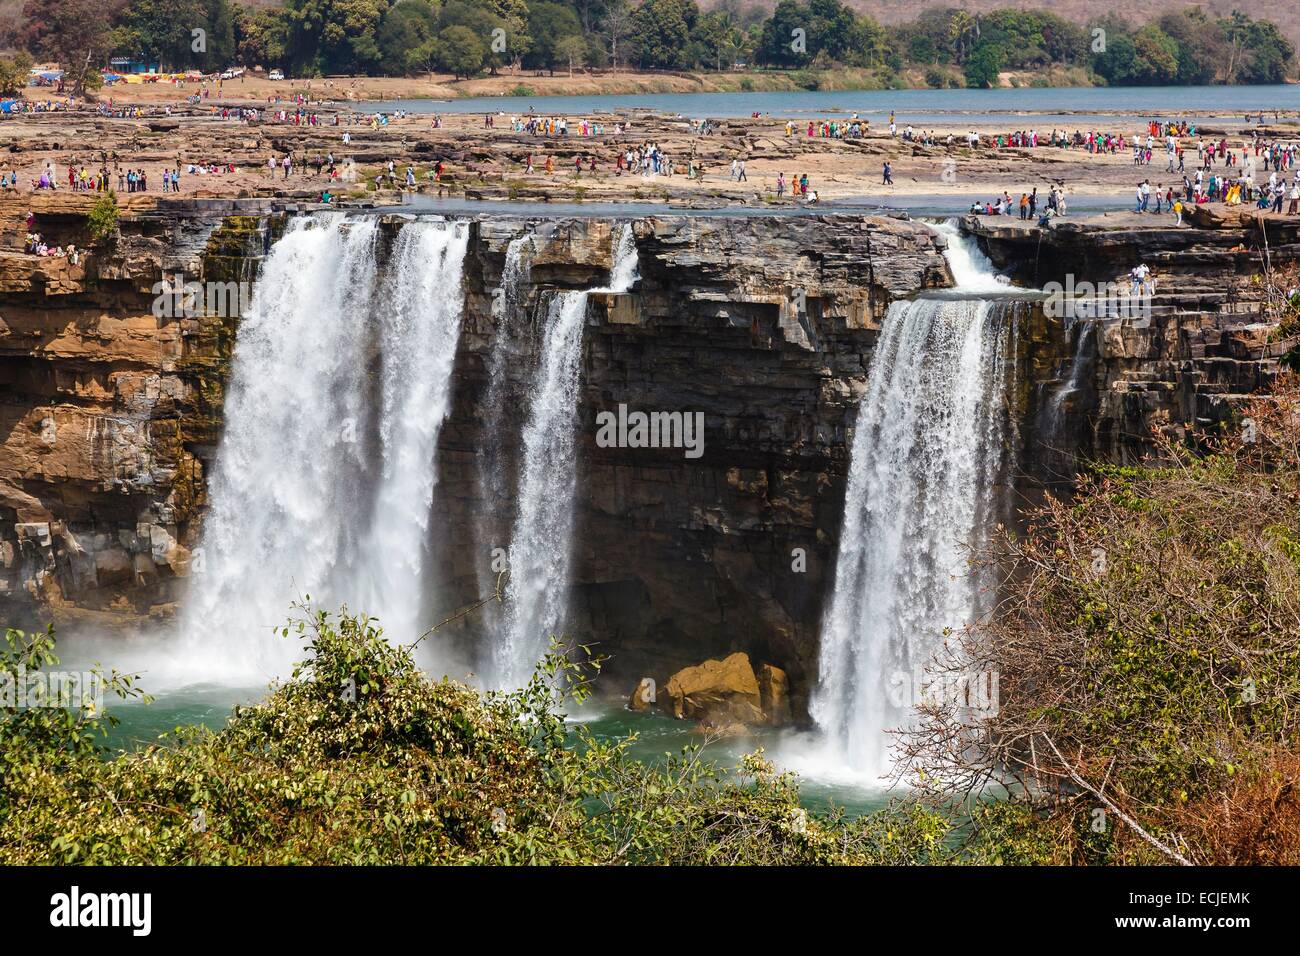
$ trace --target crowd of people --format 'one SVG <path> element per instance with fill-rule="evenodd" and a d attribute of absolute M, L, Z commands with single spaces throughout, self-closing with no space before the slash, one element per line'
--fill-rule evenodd
<path fill-rule="evenodd" d="M 1068 208 L 1065 187 L 1060 184 L 1053 184 L 1048 187 L 1045 199 L 1040 199 L 1038 188 L 1034 187 L 1028 192 L 1022 192 L 1018 202 L 1005 189 L 1000 197 L 995 197 L 992 201 L 972 203 L 969 212 L 975 215 L 995 215 L 1012 216 L 1018 212 L 1019 219 L 1036 222 L 1040 225 L 1046 225 L 1054 218 L 1066 215 Z M 1042 213 L 1037 212 L 1041 203 Z"/>
<path fill-rule="evenodd" d="M 40 233 L 28 231 L 25 236 L 24 251 L 30 254 L 46 257 L 68 258 L 72 265 L 78 265 L 81 253 L 74 244 L 70 243 L 65 246 L 49 245 L 45 242 Z"/>
<path fill-rule="evenodd" d="M 866 135 L 869 125 L 855 114 L 850 120 L 809 120 L 806 124 L 806 128 L 792 120 L 785 122 L 785 136 L 792 137 L 802 134 L 808 138 L 853 139 L 861 138 Z"/>

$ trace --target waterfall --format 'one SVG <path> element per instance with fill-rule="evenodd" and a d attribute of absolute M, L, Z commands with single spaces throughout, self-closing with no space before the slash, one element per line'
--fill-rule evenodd
<path fill-rule="evenodd" d="M 1007 278 L 997 274 L 991 261 L 980 249 L 975 238 L 961 232 L 956 219 L 949 219 L 942 222 L 930 224 L 934 231 L 945 238 L 947 245 L 945 255 L 958 292 L 967 294 L 990 293 L 1006 293 L 1012 289 Z"/>
<path fill-rule="evenodd" d="M 247 314 L 239 326 L 225 408 L 225 427 L 209 483 L 210 503 L 177 644 L 180 679 L 254 682 L 285 673 L 302 652 L 299 642 L 275 637 L 272 630 L 287 619 L 290 602 L 305 595 L 324 608 L 343 604 L 378 617 L 396 639 L 410 640 L 418 623 L 424 542 L 433 490 L 435 441 L 448 405 L 448 385 L 462 311 L 461 272 L 469 232 L 464 224 L 415 221 L 399 231 L 385 280 L 379 281 L 377 218 L 324 214 L 294 221 L 269 253 Z M 369 357 L 378 350 L 378 389 L 372 388 Z"/>
<path fill-rule="evenodd" d="M 477 484 L 482 503 L 476 523 L 476 537 L 481 553 L 477 562 L 479 594 L 488 594 L 495 585 L 496 573 L 492 559 L 498 547 L 504 549 L 509 542 L 502 537 L 509 533 L 509 518 L 499 519 L 500 509 L 513 498 L 512 471 L 505 440 L 508 426 L 506 421 L 507 375 L 512 364 L 518 362 L 526 347 L 524 322 L 526 318 L 524 292 L 530 277 L 530 256 L 533 240 L 530 233 L 511 239 L 507 246 L 500 286 L 493 300 L 492 313 L 495 335 L 487 364 L 487 382 L 483 403 L 482 429 L 477 458 Z M 484 607 L 488 629 L 499 628 L 495 603 Z"/>
<path fill-rule="evenodd" d="M 449 409 L 451 377 L 463 312 L 462 270 L 468 247 L 468 223 L 417 222 L 406 225 L 398 235 L 381 293 L 380 308 L 381 403 L 379 419 L 382 474 L 357 576 L 368 583 L 363 609 L 378 616 L 388 635 L 406 643 L 421 632 L 424 559 L 436 474 L 435 454 L 438 436 Z"/>
<path fill-rule="evenodd" d="M 572 547 L 573 499 L 577 477 L 575 446 L 583 334 L 590 292 L 560 292 L 551 300 L 523 438 L 522 459 L 509 555 L 510 573 L 506 589 L 507 617 L 503 631 L 492 647 L 492 682 L 499 687 L 522 686 L 545 651 L 551 636 L 563 628 Z M 637 280 L 637 251 L 631 226 L 624 223 L 616 238 L 609 286 L 597 292 L 626 292 Z"/>
<path fill-rule="evenodd" d="M 1049 481 L 1073 481 L 1076 474 L 1076 459 L 1079 448 L 1079 430 L 1076 424 L 1086 416 L 1086 408 L 1080 407 L 1085 403 L 1096 354 L 1095 345 L 1097 322 L 1081 320 L 1073 324 L 1074 338 L 1073 354 L 1068 367 L 1054 388 L 1046 392 L 1037 416 L 1036 431 L 1040 437 L 1038 454 L 1041 474 Z"/>
<path fill-rule="evenodd" d="M 1053 390 L 1044 406 L 1044 433 L 1054 440 L 1063 438 L 1065 429 L 1065 413 L 1067 404 L 1083 390 L 1092 357 L 1091 344 L 1095 337 L 1096 323 L 1091 321 L 1075 322 L 1077 331 L 1072 359 L 1065 377 L 1057 388 Z"/>
<path fill-rule="evenodd" d="M 979 583 L 967 568 L 967 547 L 977 545 L 997 509 L 995 487 L 1002 473 L 1006 334 L 1003 306 L 989 300 L 944 296 L 894 303 L 889 309 L 868 370 L 867 390 L 858 412 L 832 596 L 823 621 L 819 666 L 821 675 L 810 708 L 836 766 L 880 783 L 891 771 L 889 730 L 909 724 L 923 684 L 921 673 L 948 633 L 974 621 L 984 609 Z M 949 261 L 956 276 L 977 260 L 949 244 Z M 969 284 L 985 290 L 989 277 Z"/>

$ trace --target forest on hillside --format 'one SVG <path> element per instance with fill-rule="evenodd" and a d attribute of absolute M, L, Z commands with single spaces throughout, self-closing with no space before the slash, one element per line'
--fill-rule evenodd
<path fill-rule="evenodd" d="M 157 62 L 166 70 L 218 70 L 236 64 L 282 67 L 295 77 L 349 74 L 407 76 L 436 72 L 466 77 L 503 71 L 572 71 L 586 69 L 701 71 L 772 69 L 803 71 L 814 89 L 817 72 L 842 67 L 870 71 L 881 86 L 900 85 L 903 70 L 920 70 L 927 86 L 992 87 L 1004 71 L 1040 72 L 1055 65 L 1076 68 L 1100 85 L 1266 84 L 1284 82 L 1293 69 L 1295 48 L 1274 23 L 1238 12 L 1218 18 L 1197 7 L 1173 9 L 1140 27 L 1111 12 L 1082 24 L 1043 10 L 1000 9 L 978 16 L 953 7 L 928 6 L 911 21 L 886 27 L 837 0 L 780 0 L 770 13 L 729 0 L 705 11 L 693 0 L 286 0 L 283 6 L 256 9 L 228 0 L 64 0 L 56 4 L 28 0 L 8 39 L 10 46 L 88 76 L 117 55 Z"/>

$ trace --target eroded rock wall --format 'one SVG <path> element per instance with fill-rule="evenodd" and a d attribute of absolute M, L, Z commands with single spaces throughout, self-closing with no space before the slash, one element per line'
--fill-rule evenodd
<path fill-rule="evenodd" d="M 1300 220 L 1259 217 L 1249 212 L 1218 211 L 1196 209 L 1200 228 L 1130 214 L 1078 222 L 1056 221 L 1049 230 L 998 217 L 967 217 L 962 224 L 975 235 L 996 266 L 1028 286 L 1074 288 L 1106 284 L 1124 294 L 1130 289 L 1129 270 L 1143 262 L 1153 270 L 1156 283 L 1148 312 L 1112 320 L 1088 320 L 1096 327 L 1085 336 L 1060 309 L 1042 319 L 1037 338 L 1053 344 L 1043 352 L 1029 399 L 1034 430 L 1027 445 L 1027 468 L 1055 478 L 1067 478 L 1072 455 L 1131 464 L 1157 452 L 1156 435 L 1185 442 L 1197 431 L 1231 424 L 1250 393 L 1268 389 L 1279 371 L 1279 359 L 1300 343 L 1284 336 L 1266 309 L 1270 274 L 1277 289 L 1294 287 L 1300 258 Z M 1056 426 L 1050 429 L 1046 409 L 1055 396 L 1062 404 Z"/>
<path fill-rule="evenodd" d="M 739 651 L 787 670 L 797 711 L 814 675 L 817 632 L 837 544 L 854 413 L 884 312 L 895 298 L 951 282 L 937 236 L 920 223 L 861 217 L 694 217 L 673 215 L 636 221 L 640 279 L 630 293 L 592 293 L 584 337 L 572 599 L 580 637 L 597 641 L 617 676 L 665 678 L 681 666 Z M 206 502 L 204 476 L 216 450 L 237 315 L 156 315 L 157 284 L 176 274 L 199 281 L 249 282 L 287 215 L 262 204 L 154 203 L 125 206 L 116 242 L 98 247 L 78 263 L 11 252 L 0 255 L 0 608 L 6 622 L 53 616 L 128 627 L 148 618 L 167 619 L 183 594 Z M 514 506 L 512 483 L 488 490 L 482 480 L 485 454 L 513 476 L 549 297 L 562 289 L 599 289 L 608 283 L 615 223 L 605 218 L 489 217 L 474 221 L 464 279 L 467 307 L 454 373 L 452 410 L 441 434 L 429 594 L 431 620 L 452 614 L 490 588 L 492 548 L 506 548 Z M 1142 454 L 1149 426 L 1179 429 L 1230 409 L 1233 398 L 1271 381 L 1278 352 L 1248 295 L 1224 294 L 1224 275 L 1248 272 L 1228 246 L 1211 254 L 1180 237 L 1162 271 L 1219 269 L 1219 281 L 1183 282 L 1178 302 L 1148 328 L 1110 325 L 1096 335 L 1082 385 L 1063 404 L 1065 437 L 1043 432 L 1043 407 L 1071 370 L 1071 344 L 1060 322 L 1029 306 L 1016 311 L 1013 437 L 1030 478 L 1047 470 L 1044 442 L 1070 444 L 1085 453 L 1119 460 Z M 603 447 L 596 441 L 596 415 L 623 405 L 632 411 L 703 413 L 704 453 L 688 459 L 682 449 Z M 526 231 L 533 236 L 528 280 L 519 291 L 520 332 L 504 365 L 501 417 L 495 421 L 485 401 L 501 318 L 494 311 L 508 244 Z M 61 197 L 33 210 L 42 232 L 83 245 L 86 207 Z M 1028 256 L 1027 236 L 984 236 L 1003 265 Z M 1118 268 L 1125 253 L 1083 238 L 1097 274 Z M 404 219 L 389 215 L 380 234 L 390 243 Z M 474 640 L 469 626 L 447 640 Z M 0 210 L 11 224 L 26 211 Z"/>

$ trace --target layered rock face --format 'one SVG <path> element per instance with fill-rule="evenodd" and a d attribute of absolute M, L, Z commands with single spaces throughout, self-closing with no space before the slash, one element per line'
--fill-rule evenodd
<path fill-rule="evenodd" d="M 35 228 L 50 244 L 79 246 L 78 261 L 9 252 L 0 257 L 0 611 L 6 621 L 21 622 L 49 610 L 108 624 L 168 613 L 187 568 L 204 493 L 197 449 L 212 447 L 220 414 L 221 357 L 228 356 L 236 320 L 154 315 L 158 284 L 166 277 L 238 274 L 251 278 L 248 237 L 264 227 L 255 219 L 230 219 L 183 203 L 161 212 L 150 200 L 124 203 L 117 242 L 90 249 L 86 223 L 93 196 L 37 196 L 6 199 L 0 213 L 9 247 L 20 247 L 26 212 L 32 212 Z"/>
<path fill-rule="evenodd" d="M 1156 281 L 1148 312 L 1116 319 L 1089 320 L 1093 328 L 1068 329 L 1065 316 L 1045 316 L 1039 335 L 1059 344 L 1043 353 L 1035 376 L 1039 387 L 1026 397 L 1035 405 L 1029 467 L 1057 479 L 1073 454 L 1106 461 L 1134 462 L 1153 452 L 1156 433 L 1181 442 L 1194 430 L 1228 423 L 1250 393 L 1267 389 L 1279 371 L 1279 358 L 1299 343 L 1282 336 L 1265 311 L 1269 270 L 1279 290 L 1295 285 L 1295 267 L 1300 258 L 1300 221 L 1217 209 L 1194 210 L 1201 228 L 1175 227 L 1169 219 L 1128 216 L 1080 222 L 1058 221 L 1047 230 L 998 217 L 966 217 L 962 226 L 974 233 L 997 267 L 1029 286 L 1074 288 L 1112 283 L 1111 292 L 1129 293 L 1129 270 L 1141 263 L 1152 268 Z"/>
<path fill-rule="evenodd" d="M 738 652 L 785 675 L 796 717 L 815 676 L 817 636 L 841 524 L 851 431 L 881 319 L 892 300 L 951 281 L 938 238 L 923 224 L 871 217 L 693 217 L 673 215 L 635 221 L 640 279 L 628 293 L 591 292 L 584 331 L 575 488 L 556 490 L 572 497 L 576 516 L 570 601 L 579 636 L 596 641 L 624 693 L 643 675 L 664 683 L 684 666 Z M 145 203 L 124 208 L 117 239 L 73 263 L 12 252 L 0 257 L 0 610 L 5 622 L 53 617 L 132 627 L 149 618 L 167 619 L 183 593 L 206 502 L 205 479 L 221 433 L 223 392 L 239 316 L 227 309 L 200 316 L 158 308 L 159 284 L 176 275 L 206 283 L 248 283 L 285 219 L 266 204 Z M 609 285 L 615 223 L 607 220 L 487 217 L 474 221 L 465 268 L 466 309 L 453 377 L 453 406 L 439 438 L 429 617 L 437 621 L 485 594 L 493 549 L 507 547 L 523 429 L 549 300 L 559 290 L 598 290 Z M 1212 407 L 1216 381 L 1231 395 L 1268 382 L 1277 362 L 1249 338 L 1252 312 L 1210 307 L 1207 299 L 1143 330 L 1109 325 L 1096 341 L 1097 364 L 1059 417 L 1087 452 L 1118 458 L 1139 453 L 1146 424 L 1187 427 Z M 1031 448 L 1041 436 L 1043 407 L 1073 361 L 1060 323 L 1026 307 L 1018 311 L 1014 406 L 1018 443 Z M 618 447 L 598 440 L 597 415 L 623 410 L 703 415 L 703 449 Z M 43 235 L 83 246 L 86 209 L 62 196 L 32 210 Z M 511 299 L 519 334 L 503 344 L 500 292 L 510 242 L 531 233 L 527 273 Z M 1004 263 L 1027 255 L 1029 238 L 987 236 L 991 252 Z M 488 613 L 445 639 L 471 641 L 499 622 Z M 1224 251 L 1200 259 L 1205 270 L 1224 270 L 1235 254 Z M 380 234 L 389 244 L 404 220 L 389 215 Z M 484 484 L 486 459 L 507 480 Z M 4 221 L 19 223 L 27 208 L 13 204 Z M 486 398 L 498 367 L 498 408 Z"/>
<path fill-rule="evenodd" d="M 594 293 L 584 345 L 571 606 L 580 630 L 612 656 L 608 671 L 627 679 L 652 674 L 661 685 L 674 670 L 705 658 L 743 649 L 757 660 L 778 661 L 806 686 L 816 655 L 816 635 L 840 521 L 848 456 L 847 435 L 883 312 L 894 297 L 951 281 L 934 236 L 922 225 L 894 220 L 841 217 L 787 219 L 662 217 L 635 222 L 641 279 L 628 295 Z M 438 576 L 463 603 L 478 593 L 491 546 L 506 546 L 513 488 L 486 500 L 477 481 L 481 454 L 493 442 L 483 404 L 494 332 L 487 303 L 473 295 L 457 371 L 455 406 L 441 439 L 438 507 L 445 542 L 476 542 L 471 548 L 442 547 Z M 552 287 L 598 288 L 606 284 L 613 242 L 608 221 L 534 223 L 535 246 L 524 310 L 538 319 L 547 313 L 541 301 Z M 703 414 L 703 454 L 689 459 L 683 449 L 601 447 L 596 417 L 621 405 L 629 411 Z M 506 246 L 524 224 L 494 218 L 480 222 L 473 285 L 486 291 L 498 286 Z M 506 365 L 507 420 L 497 431 L 518 441 L 536 357 L 523 353 Z M 517 448 L 505 448 L 505 473 L 517 475 Z"/>
<path fill-rule="evenodd" d="M 880 317 L 894 297 L 951 281 L 935 238 L 924 226 L 899 220 L 852 217 L 724 218 L 671 216 L 635 222 L 641 280 L 630 294 L 592 293 L 585 334 L 582 396 L 577 410 L 580 458 L 576 511 L 574 607 L 583 632 L 598 637 L 629 674 L 646 667 L 660 674 L 737 647 L 806 675 L 838 523 L 847 460 L 846 427 L 861 389 Z M 0 450 L 0 529 L 6 621 L 48 614 L 128 627 L 147 617 L 167 618 L 181 596 L 205 501 L 204 475 L 219 439 L 223 388 L 238 320 L 229 315 L 158 314 L 158 292 L 176 274 L 205 283 L 250 280 L 281 221 L 257 208 L 192 203 L 124 208 L 117 241 L 85 256 L 79 263 L 14 253 L 5 261 L 0 349 L 5 440 Z M 430 583 L 438 608 L 453 608 L 481 592 L 483 566 L 512 510 L 511 489 L 494 498 L 480 483 L 482 455 L 493 447 L 513 474 L 548 298 L 557 289 L 599 289 L 608 284 L 614 223 L 599 219 L 532 221 L 494 217 L 475 222 L 464 279 L 467 307 L 454 379 L 454 405 L 439 448 L 437 571 Z M 703 452 L 693 460 L 678 449 L 601 447 L 595 440 L 595 415 L 622 404 L 631 410 L 703 413 Z M 517 291 L 526 329 L 503 373 L 504 417 L 490 422 L 483 409 L 498 331 L 493 308 L 510 239 L 532 233 L 529 281 Z M 41 233 L 80 242 L 86 210 L 62 205 L 34 209 Z M 402 221 L 390 216 L 382 233 L 391 241 Z"/>

